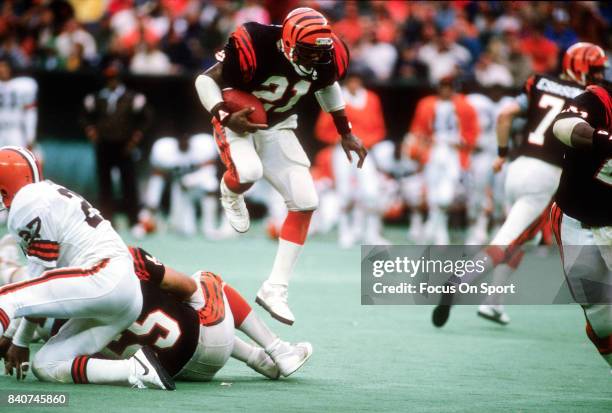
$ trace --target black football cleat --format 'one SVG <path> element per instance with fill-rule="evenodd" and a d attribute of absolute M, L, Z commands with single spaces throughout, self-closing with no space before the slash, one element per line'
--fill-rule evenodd
<path fill-rule="evenodd" d="M 443 293 L 441 297 L 440 302 L 435 308 L 432 314 L 432 321 L 433 325 L 439 328 L 445 325 L 449 318 L 452 304 L 454 296 L 452 293 Z"/>

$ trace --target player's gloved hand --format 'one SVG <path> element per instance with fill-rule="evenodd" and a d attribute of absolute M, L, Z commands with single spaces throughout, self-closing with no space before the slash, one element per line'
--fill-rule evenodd
<path fill-rule="evenodd" d="M 498 156 L 494 161 L 492 166 L 494 173 L 498 173 L 502 170 L 503 166 L 506 161 L 506 159 L 507 158 Z"/>
<path fill-rule="evenodd" d="M 189 277 L 195 281 L 197 287 L 196 290 L 186 302 L 188 304 L 197 311 L 203 308 L 205 304 L 205 301 L 202 288 L 201 279 L 201 272 L 197 271 Z"/>
<path fill-rule="evenodd" d="M 9 348 L 6 354 L 5 359 L 5 373 L 12 376 L 14 370 L 17 380 L 25 380 L 27 373 L 29 369 L 29 348 L 17 346 L 13 344 Z"/>
<path fill-rule="evenodd" d="M 357 137 L 351 133 L 347 133 L 349 134 L 342 135 L 341 144 L 344 151 L 348 159 L 352 162 L 352 158 L 351 151 L 355 152 L 358 155 L 359 159 L 357 166 L 359 168 L 361 168 L 364 162 L 367 155 L 367 151 L 363 145 L 362 141 Z"/>
<path fill-rule="evenodd" d="M 253 123 L 248 120 L 248 116 L 255 111 L 256 108 L 250 107 L 248 108 L 244 108 L 238 111 L 231 113 L 224 125 L 233 131 L 238 134 L 253 133 L 260 129 L 268 128 L 268 124 L 259 124 Z"/>
<path fill-rule="evenodd" d="M 1 337 L 0 338 L 0 359 L 4 358 L 8 350 L 12 343 L 12 339 L 7 337 L 3 336 Z"/>

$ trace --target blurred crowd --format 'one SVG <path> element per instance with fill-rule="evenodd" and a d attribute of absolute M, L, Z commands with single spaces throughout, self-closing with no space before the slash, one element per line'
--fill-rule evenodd
<path fill-rule="evenodd" d="M 161 75 L 197 72 L 213 63 L 214 51 L 222 47 L 229 34 L 238 26 L 248 21 L 280 24 L 288 11 L 302 5 L 319 9 L 331 19 L 334 29 L 350 47 L 353 64 L 376 80 L 425 81 L 436 83 L 451 70 L 464 77 L 473 78 L 482 84 L 502 84 L 506 86 L 520 86 L 531 72 L 555 72 L 559 57 L 569 45 L 579 40 L 595 42 L 609 50 L 612 45 L 612 7 L 608 2 L 585 1 L 580 2 L 454 1 L 419 2 L 413 1 L 259 0 L 3 0 L 0 18 L 0 52 L 11 57 L 19 67 L 43 70 L 94 70 L 102 68 L 110 61 L 120 60 L 132 73 Z"/>

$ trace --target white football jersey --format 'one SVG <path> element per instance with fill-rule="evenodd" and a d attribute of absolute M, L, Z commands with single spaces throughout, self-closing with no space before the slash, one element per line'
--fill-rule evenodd
<path fill-rule="evenodd" d="M 20 241 L 21 248 L 30 262 L 46 268 L 63 267 L 89 267 L 106 258 L 114 258 L 120 256 L 131 257 L 127 247 L 108 221 L 103 218 L 98 211 L 79 195 L 49 180 L 27 185 L 19 190 L 14 198 L 9 212 L 8 225 L 9 232 Z"/>
<path fill-rule="evenodd" d="M 504 106 L 513 101 L 512 97 L 504 97 L 496 102 L 491 99 L 487 96 L 479 93 L 475 93 L 467 95 L 467 98 L 477 112 L 480 132 L 476 145 L 480 149 L 490 153 L 497 153 L 497 146 L 496 127 L 497 119 Z"/>
<path fill-rule="evenodd" d="M 26 147 L 34 142 L 36 134 L 37 116 L 37 109 L 36 104 L 38 85 L 34 79 L 27 77 L 17 77 L 4 82 L 0 82 L 0 146 L 10 145 Z"/>
<path fill-rule="evenodd" d="M 188 150 L 184 152 L 179 149 L 179 143 L 177 139 L 172 137 L 164 137 L 157 140 L 152 147 L 151 158 L 151 163 L 153 167 L 166 171 L 170 171 L 174 170 L 178 172 L 187 173 L 195 170 L 206 163 L 212 162 L 216 159 L 217 155 L 216 145 L 213 136 L 203 133 L 194 135 L 189 140 Z"/>

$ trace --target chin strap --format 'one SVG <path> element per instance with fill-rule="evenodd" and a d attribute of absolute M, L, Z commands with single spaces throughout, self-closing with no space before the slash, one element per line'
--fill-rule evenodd
<path fill-rule="evenodd" d="M 285 56 L 292 65 L 294 69 L 298 75 L 303 76 L 309 77 L 313 80 L 316 80 L 318 76 L 317 72 L 315 68 L 308 69 L 301 65 L 300 65 L 293 61 L 293 57 L 294 49 L 290 49 L 288 53 L 285 53 L 285 47 L 280 39 L 277 44 L 279 49 Z"/>

